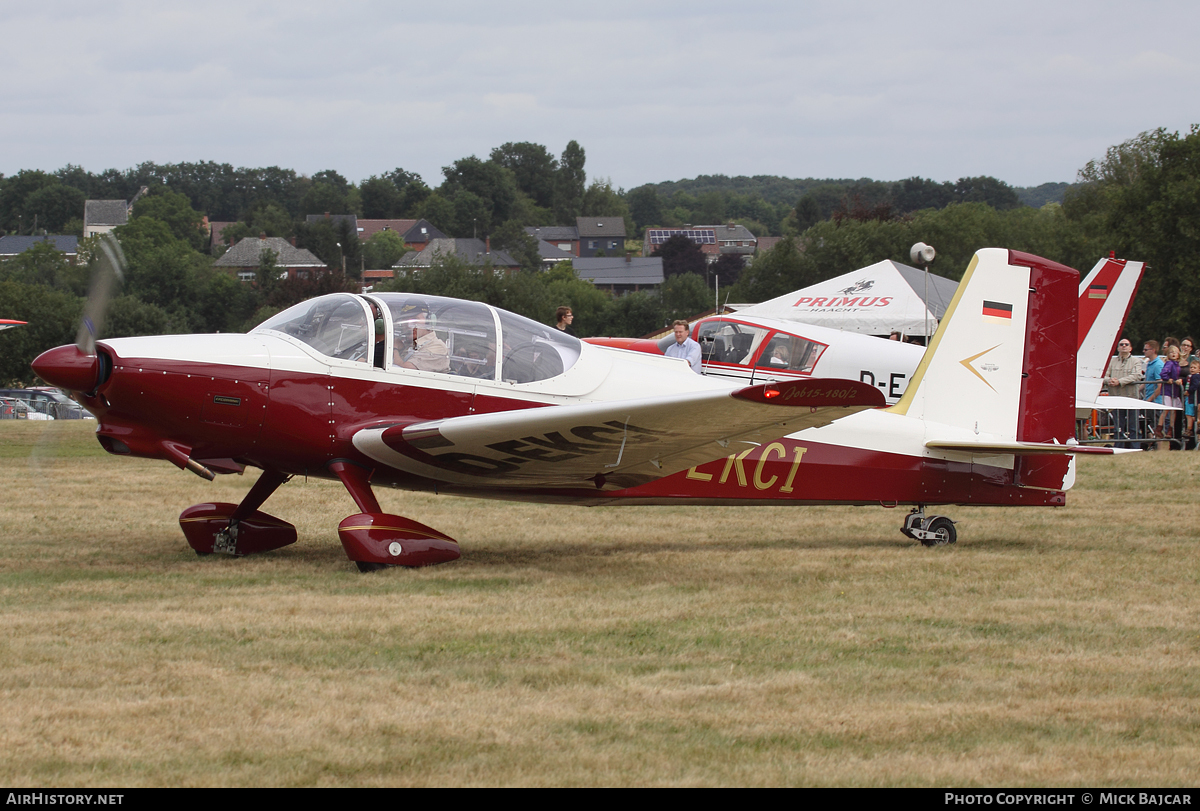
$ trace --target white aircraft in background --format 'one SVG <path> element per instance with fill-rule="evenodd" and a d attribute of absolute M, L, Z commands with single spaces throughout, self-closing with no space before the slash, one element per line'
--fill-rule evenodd
<path fill-rule="evenodd" d="M 890 406 L 899 401 L 926 351 L 922 346 L 787 320 L 733 314 L 704 318 L 693 324 L 691 337 L 701 345 L 704 374 L 743 380 L 748 383 L 809 378 L 857 379 L 881 390 Z M 1144 263 L 1104 257 L 1079 284 L 1079 324 L 1077 349 L 1076 404 L 1078 410 L 1109 409 L 1162 409 L 1159 405 L 1130 398 L 1100 397 L 1105 373 L 1144 271 Z M 617 348 L 660 354 L 676 340 L 673 335 L 658 339 L 590 338 L 586 342 Z"/>

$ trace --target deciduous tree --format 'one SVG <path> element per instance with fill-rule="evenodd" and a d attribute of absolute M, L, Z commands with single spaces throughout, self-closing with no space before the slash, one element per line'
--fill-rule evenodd
<path fill-rule="evenodd" d="M 555 189 L 554 208 L 556 219 L 560 225 L 574 225 L 576 216 L 580 216 L 586 180 L 584 148 L 572 139 L 567 145 L 560 159 L 555 179 Z"/>
<path fill-rule="evenodd" d="M 490 161 L 512 171 L 519 190 L 530 197 L 537 206 L 545 208 L 554 208 L 555 174 L 558 168 L 558 162 L 543 145 L 529 142 L 510 142 L 491 150 Z"/>
<path fill-rule="evenodd" d="M 485 212 L 484 221 L 479 223 L 483 233 L 511 218 L 512 210 L 517 198 L 517 185 L 513 173 L 499 164 L 483 161 L 473 156 L 461 159 L 442 169 L 445 179 L 438 192 L 457 204 L 457 198 L 464 193 L 470 193 L 482 202 Z M 478 206 L 473 203 L 456 211 L 460 232 L 463 227 L 462 215 L 467 211 L 474 211 Z"/>
<path fill-rule="evenodd" d="M 700 247 L 689 238 L 681 234 L 675 234 L 662 243 L 651 255 L 662 257 L 664 276 L 670 276 L 686 273 L 692 273 L 703 277 L 706 270 L 706 259 Z"/>

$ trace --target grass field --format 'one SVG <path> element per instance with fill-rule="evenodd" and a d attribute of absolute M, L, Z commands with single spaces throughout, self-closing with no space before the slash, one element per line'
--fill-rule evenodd
<path fill-rule="evenodd" d="M 222 477 L 211 484 L 166 463 L 108 457 L 90 435 L 95 423 L 2 423 L 0 427 L 0 622 L 0 782 L 11 785 L 66 786 L 555 785 L 1196 785 L 1200 750 L 1200 510 L 1197 495 L 1200 453 L 1154 453 L 1082 461 L 1078 485 L 1062 509 L 947 508 L 960 521 L 958 546 L 926 550 L 897 532 L 904 511 L 875 508 L 578 508 L 530 506 L 383 491 L 382 507 L 436 527 L 461 541 L 463 559 L 438 567 L 360 575 L 342 553 L 336 523 L 356 510 L 340 484 L 294 479 L 263 507 L 298 526 L 298 544 L 256 558 L 195 557 L 183 540 L 176 516 L 193 502 L 241 500 L 253 477 Z"/>

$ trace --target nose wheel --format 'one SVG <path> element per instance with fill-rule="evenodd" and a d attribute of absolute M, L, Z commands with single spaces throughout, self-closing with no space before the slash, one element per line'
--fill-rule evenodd
<path fill-rule="evenodd" d="M 955 522 L 944 516 L 932 516 L 926 517 L 923 506 L 915 507 L 905 518 L 901 531 L 905 536 L 919 541 L 923 545 L 928 547 L 948 545 L 956 543 L 957 537 Z"/>

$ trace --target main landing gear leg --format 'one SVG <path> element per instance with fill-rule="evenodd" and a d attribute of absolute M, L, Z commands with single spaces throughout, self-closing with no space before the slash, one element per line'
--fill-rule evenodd
<path fill-rule="evenodd" d="M 361 512 L 341 521 L 338 528 L 339 536 L 347 555 L 363 573 L 394 565 L 413 567 L 432 565 L 457 559 L 461 556 L 457 542 L 432 528 L 397 515 L 383 513 L 370 485 L 370 471 L 352 462 L 338 459 L 327 466 L 345 486 Z"/>
<path fill-rule="evenodd" d="M 220 503 L 195 504 L 180 515 L 180 525 L 190 546 L 200 555 L 218 553 L 240 556 L 273 550 L 294 543 L 297 537 L 294 525 L 257 510 L 271 494 L 291 477 L 278 471 L 265 470 L 240 504 Z"/>
<path fill-rule="evenodd" d="M 925 546 L 936 546 L 947 545 L 956 543 L 957 537 L 955 522 L 944 516 L 925 516 L 924 505 L 916 505 L 905 518 L 901 531 L 905 536 L 918 540 Z"/>

